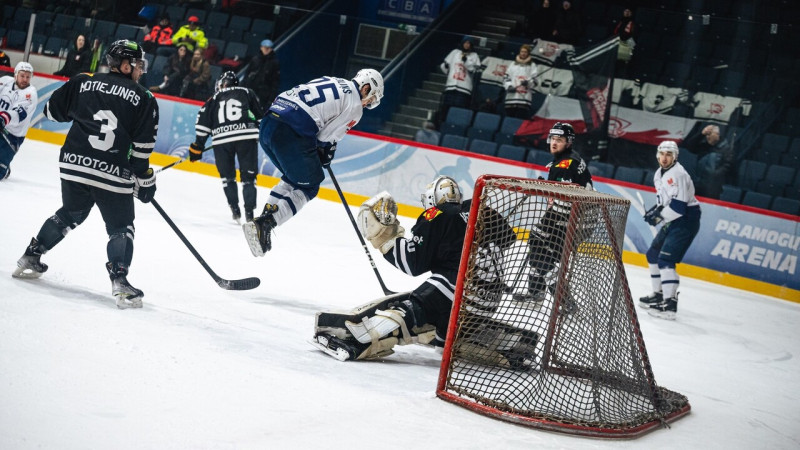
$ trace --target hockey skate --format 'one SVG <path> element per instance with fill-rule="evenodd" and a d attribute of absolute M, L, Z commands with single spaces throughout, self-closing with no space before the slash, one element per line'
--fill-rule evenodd
<path fill-rule="evenodd" d="M 127 268 L 115 264 L 107 263 L 106 267 L 110 275 L 112 286 L 112 294 L 116 300 L 116 305 L 119 309 L 138 308 L 142 308 L 143 304 L 142 299 L 144 295 L 142 291 L 134 287 L 128 282 L 126 277 L 127 273 Z"/>
<path fill-rule="evenodd" d="M 663 302 L 663 296 L 662 292 L 654 292 L 646 296 L 640 297 L 639 302 L 640 307 L 647 309 L 654 305 L 656 305 Z"/>
<path fill-rule="evenodd" d="M 253 209 L 246 209 L 245 214 L 245 218 L 246 222 L 249 222 L 253 220 L 254 218 L 254 213 Z"/>
<path fill-rule="evenodd" d="M 271 250 L 271 232 L 277 225 L 274 215 L 278 210 L 277 205 L 270 204 L 266 204 L 262 213 L 259 217 L 245 223 L 242 226 L 244 234 L 253 255 L 257 257 L 264 256 L 265 253 Z"/>
<path fill-rule="evenodd" d="M 23 279 L 35 279 L 41 277 L 42 274 L 47 271 L 48 266 L 40 261 L 42 254 L 41 247 L 36 238 L 32 238 L 31 242 L 25 251 L 24 255 L 17 261 L 17 268 L 12 272 L 12 277 Z"/>
<path fill-rule="evenodd" d="M 238 205 L 235 205 L 231 204 L 233 205 L 229 205 L 232 214 L 232 218 L 237 224 L 241 224 L 241 211 Z"/>
<path fill-rule="evenodd" d="M 309 342 L 313 345 L 325 353 L 340 361 L 355 360 L 361 352 L 363 352 L 368 345 L 362 344 L 354 340 L 348 340 L 342 339 L 327 333 L 319 333 Z"/>
<path fill-rule="evenodd" d="M 647 311 L 649 315 L 659 318 L 667 320 L 675 320 L 677 311 L 677 296 L 675 297 L 665 299 L 660 303 L 650 306 Z"/>

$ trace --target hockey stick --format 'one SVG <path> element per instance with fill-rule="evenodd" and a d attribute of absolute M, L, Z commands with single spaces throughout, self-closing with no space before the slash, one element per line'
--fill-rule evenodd
<path fill-rule="evenodd" d="M 386 286 L 380 274 L 363 237 L 358 229 L 355 219 L 352 214 L 341 189 L 329 165 L 327 171 L 335 187 L 343 205 L 347 213 L 353 227 L 369 260 L 370 264 L 385 295 L 395 294 L 396 292 L 389 290 Z"/>
<path fill-rule="evenodd" d="M 154 198 L 150 201 L 160 214 L 207 272 L 221 288 L 228 290 L 248 290 L 256 288 L 260 285 L 260 279 L 255 277 L 236 280 L 227 280 L 220 277 L 212 270 L 174 223 Z"/>
<path fill-rule="evenodd" d="M 159 173 L 170 168 L 182 163 L 189 159 L 189 158 L 190 157 L 186 156 L 156 170 L 155 173 Z M 204 152 L 208 150 L 213 149 L 213 146 L 210 146 L 206 148 L 202 151 Z"/>

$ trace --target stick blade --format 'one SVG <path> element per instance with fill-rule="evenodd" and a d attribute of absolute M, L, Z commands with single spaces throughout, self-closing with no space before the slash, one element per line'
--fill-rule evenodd
<path fill-rule="evenodd" d="M 249 290 L 257 288 L 260 284 L 260 279 L 256 277 L 244 278 L 246 279 L 232 280 L 218 279 L 217 284 L 222 288 L 228 290 Z"/>

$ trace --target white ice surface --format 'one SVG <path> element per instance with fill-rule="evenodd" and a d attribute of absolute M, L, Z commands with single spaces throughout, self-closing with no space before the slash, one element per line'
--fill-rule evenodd
<path fill-rule="evenodd" d="M 217 287 L 152 206 L 137 202 L 135 253 L 129 280 L 145 292 L 144 309 L 122 311 L 114 306 L 104 265 L 107 236 L 98 210 L 42 259 L 51 269 L 38 281 L 22 281 L 10 278 L 17 259 L 46 218 L 61 205 L 56 146 L 28 140 L 14 161 L 12 177 L 0 184 L 0 449 L 81 449 L 450 448 L 493 449 L 528 448 L 551 449 L 643 448 L 800 449 L 800 364 L 793 353 L 800 350 L 800 305 L 688 278 L 682 278 L 680 312 L 675 323 L 640 314 L 639 319 L 658 384 L 688 396 L 693 412 L 671 426 L 632 441 L 602 441 L 539 431 L 488 418 L 435 398 L 440 356 L 425 347 L 406 346 L 381 363 L 338 362 L 308 345 L 316 310 L 353 307 L 383 295 L 341 204 L 316 199 L 274 234 L 274 249 L 263 258 L 253 258 L 238 227 L 230 220 L 219 179 L 173 169 L 160 173 L 156 198 L 213 269 L 224 278 L 260 277 L 263 285 L 249 292 L 226 291 Z M 410 290 L 422 280 L 405 276 L 375 255 L 379 270 L 390 290 Z M 649 292 L 649 274 L 641 267 L 626 267 L 634 298 Z M 259 187 L 259 205 L 268 191 Z"/>

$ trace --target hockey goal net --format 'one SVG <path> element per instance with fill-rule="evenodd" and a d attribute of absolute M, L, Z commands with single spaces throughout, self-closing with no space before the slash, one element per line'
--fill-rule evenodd
<path fill-rule="evenodd" d="M 538 428 L 586 436 L 614 438 L 635 437 L 689 413 L 690 406 L 685 396 L 656 385 L 639 325 L 621 257 L 629 200 L 571 185 L 534 180 L 484 175 L 476 181 L 448 336 L 437 389 L 438 397 L 493 417 Z M 501 237 L 510 227 L 518 238 L 503 244 Z"/>

